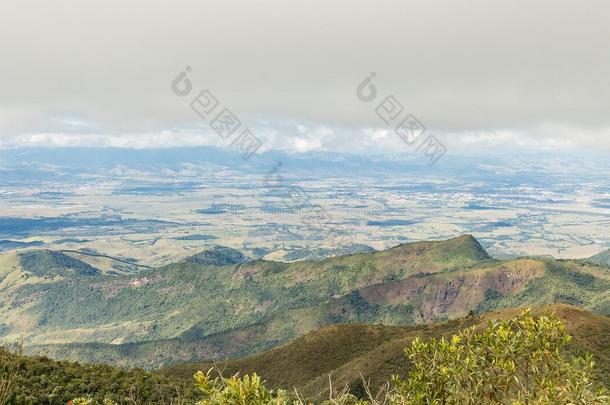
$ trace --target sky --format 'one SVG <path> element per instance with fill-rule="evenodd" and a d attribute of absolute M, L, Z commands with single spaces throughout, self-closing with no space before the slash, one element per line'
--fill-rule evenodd
<path fill-rule="evenodd" d="M 404 114 L 413 114 L 425 128 L 454 150 L 481 150 L 513 148 L 610 152 L 610 1 L 522 1 L 468 0 L 436 1 L 234 0 L 212 1 L 22 0 L 0 2 L 0 148 L 31 146 L 111 146 L 139 148 L 194 145 L 227 145 L 209 126 L 212 117 L 200 118 L 189 105 L 202 90 L 208 89 L 219 102 L 219 108 L 227 108 L 262 141 L 262 150 L 367 152 L 400 151 L 407 147 L 394 132 L 396 122 L 385 123 L 375 109 L 390 95 L 402 105 Z M 183 97 L 172 91 L 172 81 L 188 67 L 191 92 Z M 359 85 L 370 76 L 377 95 L 371 102 L 357 97 Z"/>

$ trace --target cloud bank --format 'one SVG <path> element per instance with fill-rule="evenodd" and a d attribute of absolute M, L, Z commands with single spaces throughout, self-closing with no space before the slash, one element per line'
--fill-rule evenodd
<path fill-rule="evenodd" d="M 169 87 L 172 80 L 187 66 L 192 67 L 189 77 L 195 89 L 209 89 L 263 140 L 263 148 L 297 151 L 326 150 L 354 151 L 389 150 L 404 147 L 375 113 L 373 103 L 364 103 L 356 97 L 356 87 L 373 71 L 380 98 L 392 94 L 432 132 L 456 149 L 506 147 L 610 150 L 610 26 L 607 22 L 610 3 L 599 0 L 581 4 L 571 1 L 399 1 L 329 0 L 195 1 L 154 2 L 139 0 L 128 1 L 27 0 L 0 3 L 0 47 L 3 57 L 0 72 L 0 148 L 34 145 L 149 147 L 219 144 L 218 138 Z"/>

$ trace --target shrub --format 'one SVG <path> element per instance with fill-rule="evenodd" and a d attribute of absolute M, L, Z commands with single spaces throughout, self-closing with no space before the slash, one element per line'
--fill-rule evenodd
<path fill-rule="evenodd" d="M 197 402 L 197 405 L 304 405 L 309 403 L 301 399 L 296 392 L 294 398 L 290 398 L 284 390 L 275 391 L 266 389 L 263 382 L 257 374 L 247 375 L 241 378 L 237 374 L 229 378 L 225 378 L 220 375 L 212 380 L 211 375 L 213 369 L 211 369 L 205 374 L 199 370 L 194 376 L 195 382 L 197 386 L 203 393 L 205 398 L 201 401 Z M 347 392 L 342 392 L 334 397 L 322 403 L 322 405 L 367 405 L 368 402 L 361 400 Z"/>
<path fill-rule="evenodd" d="M 203 392 L 204 400 L 197 402 L 197 405 L 280 405 L 287 404 L 288 400 L 285 391 L 280 390 L 276 392 L 265 388 L 262 381 L 259 376 L 255 373 L 251 376 L 247 375 L 242 378 L 236 375 L 229 378 L 225 378 L 220 375 L 213 379 L 211 377 L 212 369 L 205 374 L 199 370 L 194 376 L 196 386 Z"/>
<path fill-rule="evenodd" d="M 413 367 L 406 381 L 394 376 L 393 381 L 395 389 L 390 402 L 397 404 L 574 404 L 596 404 L 607 403 L 608 399 L 604 392 L 595 390 L 592 375 L 594 364 L 590 356 L 567 359 L 563 352 L 570 339 L 565 333 L 563 324 L 551 314 L 534 318 L 530 311 L 526 310 L 515 318 L 502 322 L 490 322 L 485 330 L 479 332 L 474 328 L 467 329 L 449 339 L 432 339 L 424 343 L 416 338 L 405 352 Z"/>

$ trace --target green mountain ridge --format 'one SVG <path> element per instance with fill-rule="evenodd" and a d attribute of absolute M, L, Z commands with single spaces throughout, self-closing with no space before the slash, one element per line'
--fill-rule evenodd
<path fill-rule="evenodd" d="M 576 261 L 525 258 L 502 261 L 490 258 L 473 236 L 467 235 L 445 241 L 408 243 L 383 251 L 288 263 L 260 260 L 226 265 L 222 254 L 211 256 L 221 261 L 218 266 L 186 260 L 157 269 L 143 270 L 134 275 L 82 275 L 39 283 L 29 283 L 14 289 L 9 297 L 0 295 L 5 304 L 1 309 L 5 325 L 0 329 L 9 340 L 25 333 L 30 353 L 44 353 L 57 358 L 153 368 L 166 364 L 240 357 L 269 349 L 323 326 L 341 323 L 381 323 L 389 325 L 413 325 L 456 318 L 472 312 L 483 312 L 527 305 L 572 304 L 602 313 L 610 313 L 610 273 L 605 268 Z M 233 250 L 220 250 L 229 253 L 229 258 L 235 257 Z"/>

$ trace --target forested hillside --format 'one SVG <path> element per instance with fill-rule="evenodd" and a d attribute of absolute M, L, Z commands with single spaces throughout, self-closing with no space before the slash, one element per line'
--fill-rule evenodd
<path fill-rule="evenodd" d="M 261 260 L 246 262 L 244 257 L 234 249 L 219 248 L 162 268 L 141 270 L 137 274 L 111 275 L 85 271 L 40 275 L 29 259 L 2 270 L 6 276 L 0 293 L 4 324 L 1 329 L 6 337 L 15 338 L 24 332 L 29 351 L 72 360 L 150 367 L 179 362 L 238 357 L 266 350 L 325 325 L 345 323 L 382 323 L 388 325 L 414 325 L 498 309 L 532 305 L 566 303 L 603 313 L 609 310 L 610 271 L 604 267 L 575 261 L 529 258 L 502 261 L 490 258 L 474 237 L 464 236 L 446 241 L 405 244 L 385 251 L 348 255 L 321 260 L 286 263 Z"/>

